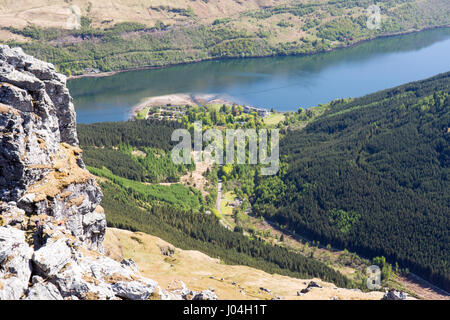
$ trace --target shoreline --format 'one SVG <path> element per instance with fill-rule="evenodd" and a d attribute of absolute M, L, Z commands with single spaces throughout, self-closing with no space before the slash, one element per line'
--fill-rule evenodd
<path fill-rule="evenodd" d="M 211 61 L 216 61 L 232 59 L 252 59 L 274 57 L 284 56 L 286 55 L 268 55 L 264 56 L 236 57 L 227 57 L 209 58 L 183 62 L 179 63 L 174 63 L 161 66 L 144 66 L 113 71 L 96 73 L 89 73 L 67 77 L 68 81 L 77 79 L 90 78 L 100 78 L 113 76 L 121 73 L 134 71 L 153 70 L 161 69 L 181 65 L 185 65 L 202 62 Z M 341 49 L 350 48 L 366 42 L 372 41 L 378 39 L 400 36 L 436 29 L 450 28 L 450 25 L 444 25 L 440 26 L 428 27 L 422 29 L 416 30 L 415 29 L 397 33 L 383 34 L 378 36 L 360 40 L 354 43 L 324 50 L 301 54 L 291 54 L 285 56 L 310 56 L 322 53 L 337 51 Z"/>
<path fill-rule="evenodd" d="M 135 119 L 138 112 L 148 107 L 155 107 L 167 105 L 174 105 L 201 106 L 211 104 L 239 105 L 239 103 L 229 99 L 233 97 L 225 97 L 224 95 L 216 94 L 205 94 L 199 93 L 195 94 L 189 93 L 175 93 L 173 94 L 159 96 L 147 97 L 143 99 L 140 103 L 132 107 L 129 119 Z"/>

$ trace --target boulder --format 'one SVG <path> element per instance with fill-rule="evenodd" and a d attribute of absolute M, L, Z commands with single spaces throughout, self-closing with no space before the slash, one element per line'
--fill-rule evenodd
<path fill-rule="evenodd" d="M 271 293 L 271 291 L 270 290 L 263 287 L 260 287 L 260 290 L 267 293 Z"/>
<path fill-rule="evenodd" d="M 311 281 L 308 285 L 307 289 L 308 288 L 322 288 L 322 286 L 316 282 L 315 281 Z"/>
<path fill-rule="evenodd" d="M 42 247 L 38 250 L 34 252 L 32 260 L 36 265 L 40 271 L 42 273 L 47 276 L 54 276 L 70 261 L 71 257 L 71 249 L 67 246 L 65 237 L 55 241 L 51 241 Z"/>
<path fill-rule="evenodd" d="M 194 296 L 192 300 L 218 300 L 218 298 L 214 291 L 208 290 L 203 290 L 203 291 L 195 295 Z"/>
<path fill-rule="evenodd" d="M 118 281 L 112 285 L 113 290 L 116 296 L 126 299 L 133 300 L 146 300 L 150 297 L 157 287 L 157 283 L 149 280 L 145 282 L 137 281 Z"/>
<path fill-rule="evenodd" d="M 57 287 L 52 283 L 44 280 L 38 276 L 34 276 L 32 280 L 33 285 L 28 289 L 25 300 L 64 300 L 60 293 Z"/>
<path fill-rule="evenodd" d="M 386 292 L 382 299 L 383 300 L 406 300 L 407 296 L 405 292 L 394 290 L 388 290 L 390 291 Z"/>

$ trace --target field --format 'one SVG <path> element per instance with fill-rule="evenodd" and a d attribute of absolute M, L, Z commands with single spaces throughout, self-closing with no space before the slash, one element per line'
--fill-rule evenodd
<path fill-rule="evenodd" d="M 126 190 L 127 190 L 141 194 L 149 203 L 158 203 L 156 204 L 164 203 L 185 210 L 199 210 L 203 199 L 200 192 L 193 188 L 189 188 L 179 184 L 161 185 L 163 184 L 146 184 L 123 178 L 115 175 L 105 168 L 99 169 L 92 167 L 88 167 L 89 171 L 99 177 L 107 179 L 112 181 Z"/>
<path fill-rule="evenodd" d="M 264 119 L 264 124 L 269 127 L 275 126 L 279 124 L 281 122 L 285 120 L 285 115 L 282 113 L 273 113 L 268 116 L 268 117 Z"/>
<path fill-rule="evenodd" d="M 221 220 L 219 221 L 225 226 L 231 230 L 233 230 L 234 229 L 236 225 L 235 221 L 233 217 L 233 207 L 229 205 L 235 201 L 236 195 L 232 192 L 229 191 L 224 194 L 222 194 L 222 198 L 220 202 L 220 213 L 219 211 L 218 216 Z"/>

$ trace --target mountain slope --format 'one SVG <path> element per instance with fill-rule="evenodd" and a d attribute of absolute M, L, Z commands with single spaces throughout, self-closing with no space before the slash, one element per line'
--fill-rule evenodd
<path fill-rule="evenodd" d="M 0 300 L 61 300 L 98 299 L 117 300 L 122 299 L 145 300 L 155 296 L 165 299 L 186 299 L 185 292 L 161 290 L 155 281 L 139 276 L 134 262 L 130 260 L 115 261 L 103 255 L 103 241 L 106 229 L 105 213 L 99 204 L 102 198 L 102 192 L 94 178 L 85 168 L 77 138 L 74 107 L 66 83 L 66 77 L 56 72 L 54 66 L 24 54 L 21 49 L 0 45 Z M 210 291 L 192 292 L 187 289 L 191 298 L 216 299 L 216 295 Z"/>
<path fill-rule="evenodd" d="M 179 249 L 157 237 L 140 232 L 134 232 L 112 228 L 108 228 L 106 234 L 104 243 L 106 254 L 119 261 L 130 258 L 134 260 L 143 276 L 150 276 L 158 282 L 163 289 L 183 281 L 187 286 L 195 290 L 212 287 L 220 299 L 245 300 L 279 298 L 293 300 L 328 300 L 332 299 L 347 300 L 380 300 L 385 293 L 379 291 L 363 292 L 357 289 L 338 288 L 333 284 L 325 282 L 320 279 L 301 279 L 267 273 L 257 269 L 239 265 L 228 265 L 217 259 L 212 258 L 198 251 Z M 323 288 L 315 288 L 303 295 L 298 296 L 297 292 L 306 288 L 311 281 L 319 283 Z M 169 248 L 174 252 L 169 256 L 165 255 Z M 269 293 L 260 288 L 269 289 Z"/>
<path fill-rule="evenodd" d="M 137 0 L 117 1 L 79 0 L 68 3 L 62 0 L 56 1 L 17 1 L 1 0 L 0 5 L 0 40 L 18 44 L 28 53 L 55 64 L 61 72 L 74 75 L 149 67 L 158 67 L 218 58 L 270 56 L 275 55 L 308 54 L 330 50 L 376 37 L 450 25 L 450 7 L 447 0 L 388 0 L 376 3 L 380 8 L 381 19 L 379 29 L 368 28 L 367 21 L 371 17 L 367 10 L 373 1 L 365 0 L 313 1 L 279 0 L 255 0 L 243 1 L 195 0 L 147 1 Z"/>
<path fill-rule="evenodd" d="M 288 157 L 287 164 L 289 168 L 281 178 L 264 180 L 258 187 L 255 208 L 259 213 L 285 226 L 322 243 L 353 250 L 367 257 L 384 256 L 394 265 L 397 261 L 401 267 L 406 268 L 447 289 L 450 284 L 449 266 L 450 246 L 448 229 L 450 218 L 450 72 L 425 80 L 412 83 L 355 99 L 333 101 L 323 114 L 307 125 L 303 130 L 289 131 L 281 143 L 281 152 Z M 284 192 L 273 203 L 265 199 L 265 190 L 272 189 L 275 185 Z"/>

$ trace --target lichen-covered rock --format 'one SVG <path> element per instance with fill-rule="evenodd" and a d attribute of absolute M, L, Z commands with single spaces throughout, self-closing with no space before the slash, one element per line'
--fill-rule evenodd
<path fill-rule="evenodd" d="M 106 229 L 105 213 L 100 205 L 102 193 L 93 176 L 86 170 L 81 157 L 82 152 L 78 147 L 74 107 L 63 75 L 57 73 L 53 65 L 38 60 L 23 53 L 21 49 L 0 45 L 0 299 L 58 300 L 99 299 L 146 299 L 155 298 L 154 292 L 162 292 L 161 298 L 178 298 L 178 293 L 173 293 L 169 290 L 163 291 L 155 281 L 140 276 L 136 264 L 131 260 L 115 261 L 103 255 L 103 241 Z M 200 297 L 197 293 L 184 288 L 182 298 Z M 204 292 L 201 297 L 214 297 L 210 293 Z"/>
<path fill-rule="evenodd" d="M 49 215 L 67 224 L 67 228 L 83 242 L 92 248 L 101 251 L 106 225 L 105 217 L 103 211 L 97 209 L 102 197 L 101 191 L 93 178 L 85 168 L 81 156 L 81 150 L 77 147 L 78 141 L 76 130 L 76 117 L 72 99 L 66 86 L 66 77 L 56 72 L 53 64 L 45 63 L 27 55 L 19 48 L 12 49 L 0 44 L 0 200 L 6 202 L 14 201 L 19 209 L 23 210 L 28 215 Z M 11 213 L 17 209 L 2 207 L 2 211 Z M 15 223 L 23 223 L 16 220 Z"/>
<path fill-rule="evenodd" d="M 29 288 L 26 294 L 26 300 L 64 300 L 60 293 L 57 287 L 52 283 L 45 280 L 38 276 L 33 276 L 32 281 L 33 285 Z"/>
<path fill-rule="evenodd" d="M 113 290 L 117 296 L 125 299 L 136 300 L 146 300 L 150 297 L 157 287 L 157 283 L 153 281 L 149 281 L 146 283 L 139 281 L 119 281 L 113 284 Z"/>
<path fill-rule="evenodd" d="M 47 244 L 33 253 L 32 260 L 39 270 L 39 271 L 48 276 L 54 276 L 68 263 L 71 258 L 71 249 L 67 246 L 65 238 L 61 238 L 55 241 L 47 241 Z"/>
<path fill-rule="evenodd" d="M 0 228 L 0 300 L 13 299 L 17 299 L 21 298 L 27 288 L 30 277 L 32 273 L 32 269 L 30 261 L 33 251 L 25 241 L 25 235 L 23 231 L 8 226 Z"/>

